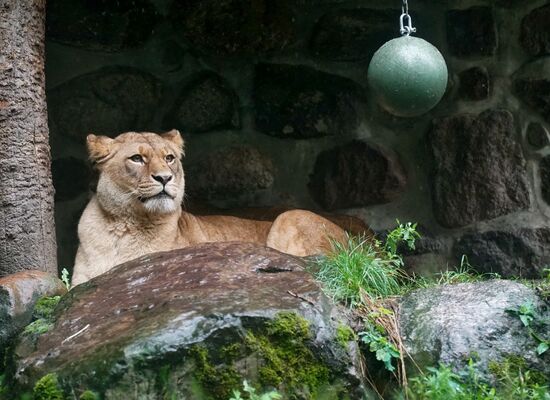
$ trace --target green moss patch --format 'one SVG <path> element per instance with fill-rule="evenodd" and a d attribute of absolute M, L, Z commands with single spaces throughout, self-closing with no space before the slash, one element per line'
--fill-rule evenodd
<path fill-rule="evenodd" d="M 336 341 L 345 349 L 347 349 L 347 346 L 350 341 L 354 341 L 358 338 L 352 328 L 347 325 L 341 324 L 337 326 L 336 335 Z"/>
<path fill-rule="evenodd" d="M 212 362 L 206 347 L 200 345 L 196 345 L 191 348 L 190 353 L 196 364 L 195 377 L 206 391 L 215 399 L 225 399 L 229 398 L 233 389 L 240 386 L 242 379 L 233 366 L 224 364 L 216 366 Z"/>
<path fill-rule="evenodd" d="M 259 383 L 264 387 L 275 387 L 287 395 L 289 399 L 308 397 L 315 398 L 315 394 L 318 388 L 329 382 L 329 370 L 312 352 L 307 344 L 311 337 L 308 321 L 293 313 L 279 313 L 267 326 L 265 333 L 261 334 L 248 333 L 245 339 L 246 345 L 260 356 L 263 361 L 259 369 Z"/>

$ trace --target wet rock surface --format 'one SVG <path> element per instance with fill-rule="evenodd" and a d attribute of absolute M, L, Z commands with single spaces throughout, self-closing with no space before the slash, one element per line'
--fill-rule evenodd
<path fill-rule="evenodd" d="M 161 84 L 156 78 L 149 74 L 134 68 L 126 67 L 106 67 L 94 72 L 77 77 L 47 92 L 49 124 L 51 135 L 74 139 L 80 143 L 84 143 L 85 136 L 90 133 L 109 135 L 113 135 L 128 131 L 145 131 L 150 130 L 152 119 L 161 96 Z"/>
<path fill-rule="evenodd" d="M 343 146 L 320 153 L 316 161 L 308 186 L 313 198 L 327 210 L 377 204 L 390 202 L 403 192 L 406 182 L 406 175 L 396 155 L 381 147 L 369 144 L 362 141 L 354 141 Z"/>
<path fill-rule="evenodd" d="M 256 67 L 253 95 L 256 107 L 256 128 L 263 132 L 277 137 L 305 139 L 315 137 L 350 133 L 359 125 L 359 113 L 361 106 L 365 101 L 362 88 L 352 80 L 323 72 L 304 66 L 296 66 L 277 64 L 261 64 Z"/>
<path fill-rule="evenodd" d="M 53 296 L 65 294 L 67 290 L 65 286 L 57 277 L 42 271 L 23 271 L 0 278 L 0 355 L 5 350 L 4 347 L 14 335 L 31 321 L 34 305 L 41 298 L 45 296 Z"/>
<path fill-rule="evenodd" d="M 515 140 L 515 129 L 513 115 L 505 110 L 488 110 L 477 116 L 466 114 L 435 120 L 429 138 L 435 165 L 432 181 L 432 194 L 435 214 L 439 222 L 446 227 L 461 227 L 477 221 L 486 220 L 527 208 L 530 201 L 525 160 L 520 146 Z"/>
<path fill-rule="evenodd" d="M 17 380 L 22 388 L 28 387 L 46 373 L 56 373 L 62 386 L 79 395 L 86 389 L 90 389 L 109 399 L 141 399 L 160 398 L 167 393 L 182 398 L 229 398 L 230 390 L 241 385 L 243 379 L 265 386 L 279 387 L 299 400 L 323 386 L 330 399 L 346 394 L 353 398 L 361 398 L 355 356 L 350 351 L 334 341 L 335 329 L 345 320 L 328 301 L 310 275 L 304 271 L 304 261 L 261 246 L 238 243 L 212 243 L 169 252 L 152 254 L 118 266 L 109 272 L 75 288 L 62 299 L 55 312 L 57 317 L 54 328 L 40 336 L 33 351 L 17 361 Z M 25 349 L 17 348 L 16 354 L 25 354 Z"/>
<path fill-rule="evenodd" d="M 467 365 L 469 357 L 479 360 L 478 368 L 488 381 L 492 380 L 487 370 L 490 362 L 498 363 L 513 355 L 525 359 L 528 366 L 550 376 L 550 353 L 538 357 L 535 351 L 537 345 L 517 316 L 505 311 L 509 309 L 516 310 L 523 304 L 530 302 L 543 313 L 542 318 L 549 318 L 550 314 L 545 305 L 532 289 L 514 281 L 493 280 L 485 282 L 449 285 L 415 291 L 405 296 L 400 303 L 400 318 L 401 332 L 406 349 L 412 357 L 421 367 L 442 364 L 452 365 L 458 369 Z"/>
<path fill-rule="evenodd" d="M 223 79 L 218 76 L 210 74 L 202 74 L 196 77 L 184 88 L 171 113 L 165 120 L 165 125 L 167 129 L 176 128 L 186 133 L 205 132 L 218 129 L 239 128 L 238 98 L 236 94 L 230 86 Z"/>
<path fill-rule="evenodd" d="M 550 264 L 550 228 L 538 228 L 536 229 L 521 229 L 513 231 L 492 231 L 465 235 L 454 245 L 454 253 L 457 260 L 466 255 L 470 264 L 480 272 L 497 273 L 504 277 L 518 277 L 536 279 L 542 278 L 544 267 Z"/>

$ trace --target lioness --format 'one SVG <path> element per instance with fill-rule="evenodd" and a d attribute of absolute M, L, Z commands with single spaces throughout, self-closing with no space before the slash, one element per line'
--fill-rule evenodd
<path fill-rule="evenodd" d="M 328 251 L 330 247 L 329 238 L 343 241 L 345 233 L 341 228 L 323 217 L 307 211 L 297 210 L 284 212 L 273 221 L 257 221 L 227 216 L 195 216 L 182 210 L 185 185 L 184 173 L 180 160 L 183 155 L 183 139 L 176 129 L 163 134 L 129 132 L 112 139 L 104 136 L 88 135 L 87 144 L 90 158 L 100 172 L 97 190 L 85 209 L 78 225 L 79 246 L 75 262 L 72 285 L 79 284 L 107 271 L 116 265 L 148 253 L 170 250 L 205 242 L 230 241 L 252 242 L 268 246 L 286 253 L 299 256 L 318 254 Z"/>

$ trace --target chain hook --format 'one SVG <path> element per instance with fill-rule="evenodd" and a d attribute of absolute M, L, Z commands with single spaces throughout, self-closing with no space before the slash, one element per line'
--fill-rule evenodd
<path fill-rule="evenodd" d="M 400 31 L 401 35 L 409 36 L 412 33 L 416 32 L 416 27 L 415 29 L 412 25 L 412 19 L 408 12 L 408 4 L 407 0 L 403 0 L 402 3 L 402 13 L 400 17 Z"/>

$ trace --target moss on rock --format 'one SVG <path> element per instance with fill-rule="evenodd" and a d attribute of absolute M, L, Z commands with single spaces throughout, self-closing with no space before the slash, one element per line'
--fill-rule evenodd
<path fill-rule="evenodd" d="M 247 347 L 258 353 L 262 361 L 259 371 L 259 383 L 264 387 L 276 387 L 287 395 L 289 399 L 304 398 L 314 398 L 316 390 L 329 382 L 329 369 L 313 353 L 306 343 L 311 339 L 308 321 L 294 313 L 283 312 L 276 315 L 275 319 L 268 323 L 265 334 L 248 332 L 245 341 Z"/>

